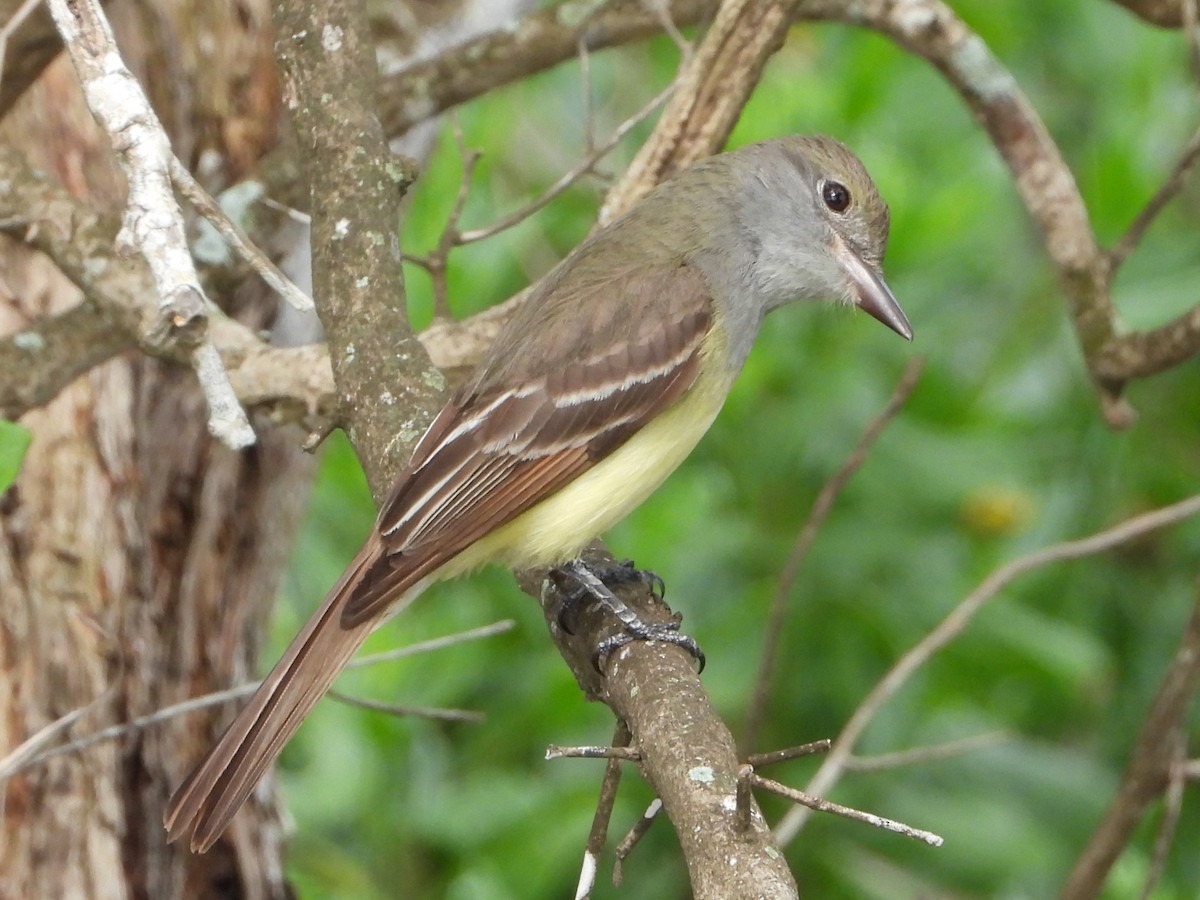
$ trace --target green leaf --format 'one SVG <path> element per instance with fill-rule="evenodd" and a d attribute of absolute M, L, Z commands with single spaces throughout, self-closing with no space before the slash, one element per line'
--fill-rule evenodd
<path fill-rule="evenodd" d="M 32 439 L 32 434 L 28 429 L 13 422 L 0 419 L 0 493 L 6 490 L 15 479 L 20 469 L 26 451 Z"/>

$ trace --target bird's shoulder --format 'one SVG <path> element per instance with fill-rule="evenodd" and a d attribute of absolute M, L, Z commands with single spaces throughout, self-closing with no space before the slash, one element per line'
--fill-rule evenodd
<path fill-rule="evenodd" d="M 704 275 L 670 247 L 649 242 L 633 245 L 619 232 L 585 245 L 546 277 L 501 333 L 462 392 L 462 399 L 540 380 L 564 370 L 594 365 L 599 359 L 627 353 L 647 364 L 665 363 L 694 338 L 696 328 L 707 330 L 712 320 L 712 290 Z"/>

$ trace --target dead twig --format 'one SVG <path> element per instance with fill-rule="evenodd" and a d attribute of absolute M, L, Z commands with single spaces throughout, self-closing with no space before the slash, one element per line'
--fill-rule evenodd
<path fill-rule="evenodd" d="M 915 358 L 907 365 L 883 410 L 870 422 L 857 443 L 840 467 L 821 488 L 780 574 L 767 619 L 754 689 L 743 729 L 742 748 L 745 753 L 754 747 L 765 715 L 770 693 L 771 682 L 788 608 L 788 599 L 803 562 L 843 487 L 866 460 L 871 448 L 888 424 L 904 406 L 917 384 L 924 362 L 922 358 Z"/>
<path fill-rule="evenodd" d="M 1110 528 L 1084 538 L 1062 542 L 1013 560 L 997 568 L 960 602 L 924 637 L 898 660 L 869 692 L 847 721 L 820 768 L 805 789 L 813 795 L 825 795 L 840 778 L 859 739 L 880 709 L 932 655 L 958 636 L 981 609 L 1015 579 L 1042 566 L 1097 554 L 1137 539 L 1145 534 L 1177 523 L 1200 512 L 1200 494 L 1177 503 L 1136 516 Z M 794 838 L 809 817 L 804 810 L 797 808 L 789 812 L 775 830 L 782 845 Z"/>

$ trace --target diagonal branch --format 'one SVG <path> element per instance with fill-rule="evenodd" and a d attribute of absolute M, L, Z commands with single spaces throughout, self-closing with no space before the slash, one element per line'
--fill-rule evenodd
<path fill-rule="evenodd" d="M 1178 762 L 1181 736 L 1186 725 L 1188 711 L 1200 685 L 1200 596 L 1199 592 L 1179 645 L 1147 714 L 1119 786 L 1103 819 L 1076 863 L 1060 895 L 1065 900 L 1080 900 L 1099 896 L 1112 866 L 1131 839 L 1148 806 L 1162 796 L 1171 782 L 1172 770 Z"/>
<path fill-rule="evenodd" d="M 820 489 L 808 518 L 798 535 L 778 580 L 764 632 L 763 646 L 753 693 L 744 725 L 742 747 L 745 752 L 752 752 L 757 743 L 757 736 L 765 717 L 779 642 L 788 608 L 788 598 L 802 564 L 841 490 L 866 460 L 871 448 L 889 423 L 903 407 L 915 388 L 924 364 L 923 358 L 915 358 L 906 367 L 885 407 L 868 425 L 863 434 L 844 462 Z"/>
<path fill-rule="evenodd" d="M 1013 560 L 995 570 L 922 639 L 896 662 L 866 696 L 844 726 L 818 771 L 806 787 L 808 793 L 820 796 L 828 794 L 847 767 L 847 762 L 861 736 L 880 709 L 932 655 L 945 646 L 964 630 L 977 613 L 1015 579 L 1028 572 L 1053 563 L 1097 554 L 1134 540 L 1142 535 L 1177 523 L 1200 512 L 1200 494 L 1169 506 L 1163 507 L 1127 520 L 1106 530 L 1084 538 L 1062 542 Z M 777 829 L 781 843 L 786 843 L 796 835 L 807 819 L 805 810 L 795 809 L 783 819 Z"/>
<path fill-rule="evenodd" d="M 668 103 L 652 137 L 645 143 L 620 181 L 608 194 L 598 217 L 601 224 L 611 221 L 666 178 L 700 158 L 716 153 L 723 147 L 747 100 L 761 77 L 766 61 L 783 43 L 797 7 L 797 0 L 728 0 L 722 4 L 700 47 L 685 61 L 679 76 L 679 86 Z"/>
<path fill-rule="evenodd" d="M 1135 413 L 1121 397 L 1127 380 L 1160 372 L 1200 352 L 1200 309 L 1152 331 L 1128 335 L 1119 334 L 1111 287 L 1116 267 L 1139 233 L 1182 182 L 1196 160 L 1196 139 L 1190 142 L 1166 184 L 1137 219 L 1129 237 L 1110 256 L 1099 245 L 1074 177 L 1045 125 L 1013 77 L 977 35 L 941 0 L 864 0 L 849 5 L 838 0 L 806 0 L 801 5 L 802 15 L 836 20 L 877 30 L 936 67 L 971 109 L 1008 166 L 1021 199 L 1042 233 L 1043 243 L 1066 296 L 1069 313 L 1108 424 L 1116 429 L 1133 424 Z"/>

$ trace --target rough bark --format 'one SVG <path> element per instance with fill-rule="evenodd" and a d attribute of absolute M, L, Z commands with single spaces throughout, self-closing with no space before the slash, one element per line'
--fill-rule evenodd
<path fill-rule="evenodd" d="M 299 435 L 260 429 L 260 444 L 241 454 L 222 449 L 205 433 L 203 402 L 190 372 L 130 353 L 93 368 L 48 404 L 21 419 L 35 436 L 18 482 L 0 504 L 0 747 L 10 749 L 66 713 L 88 707 L 76 728 L 127 720 L 254 671 L 254 651 L 304 500 L 312 464 L 297 448 Z M 200 859 L 166 847 L 158 823 L 168 790 L 212 737 L 216 717 L 195 717 L 27 769 L 4 784 L 4 834 L 0 841 L 0 897 L 211 896 L 235 884 L 246 897 L 282 897 L 286 891 L 279 866 L 280 827 L 268 788 L 217 853 Z M 272 143 L 279 109 L 265 4 L 204 2 L 111 7 L 123 53 L 147 85 L 182 159 L 206 158 L 211 182 L 220 185 L 241 176 Z M 21 99 L 5 122 L 6 141 L 23 146 L 37 164 L 91 203 L 117 209 L 123 188 L 110 166 L 108 145 L 82 107 L 74 75 L 61 57 Z M 6 240 L 0 332 L 9 333 L 77 304 L 79 294 L 45 260 Z M 270 304 L 251 292 L 217 299 L 255 327 L 266 323 Z"/>

